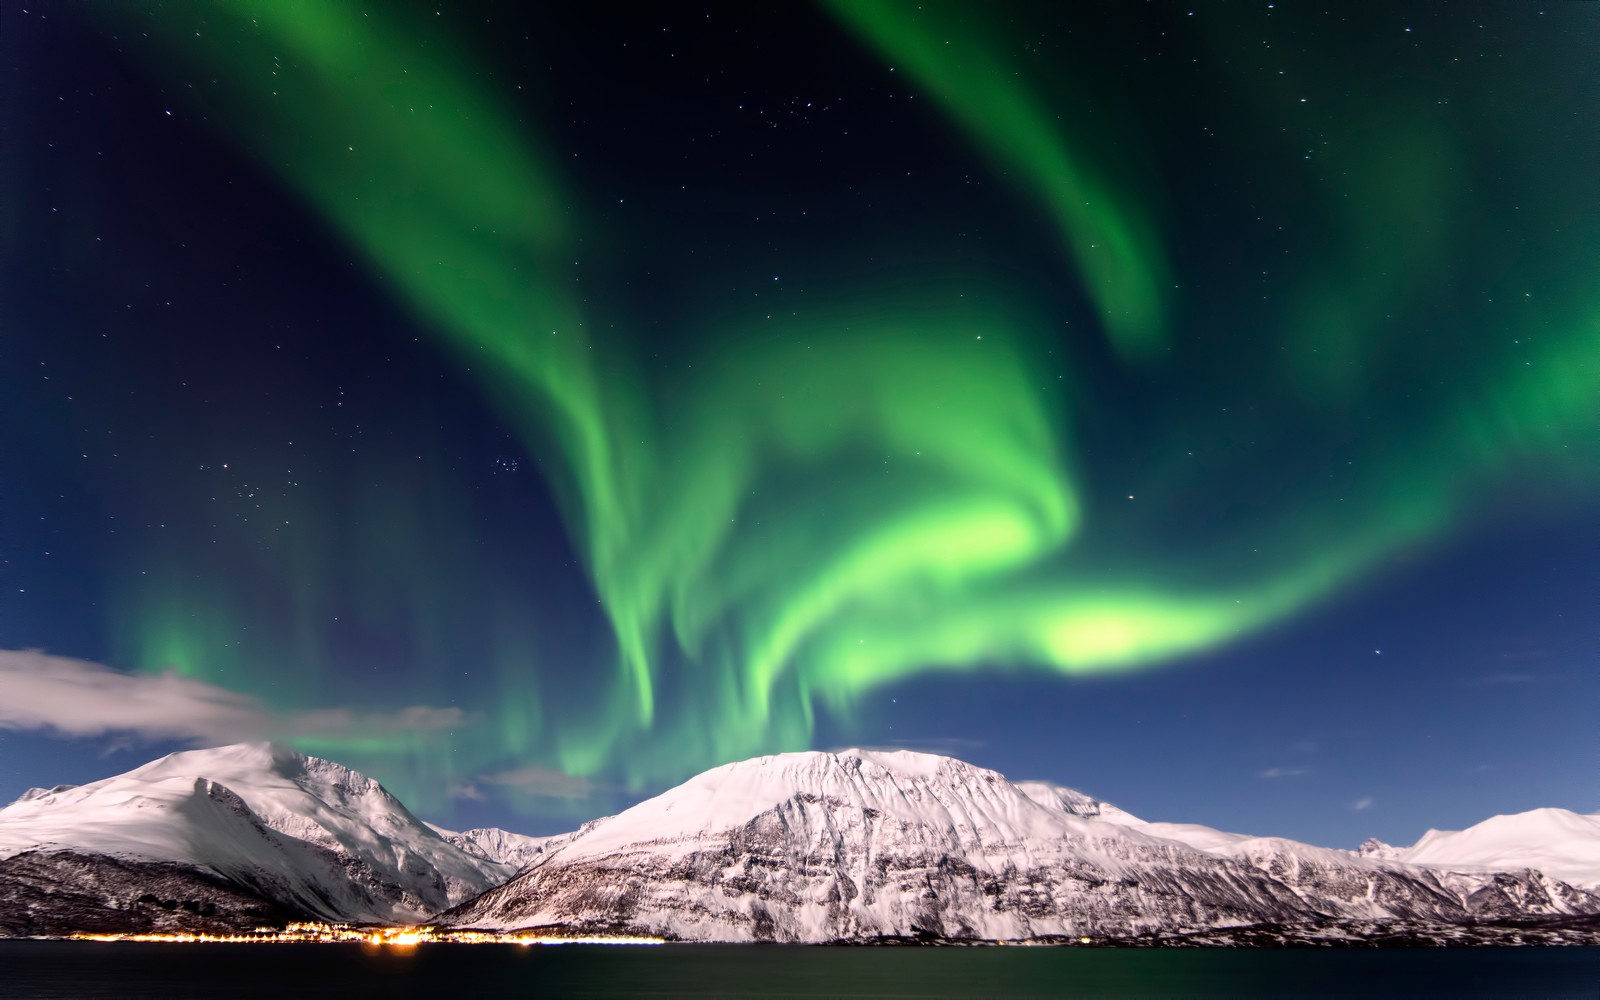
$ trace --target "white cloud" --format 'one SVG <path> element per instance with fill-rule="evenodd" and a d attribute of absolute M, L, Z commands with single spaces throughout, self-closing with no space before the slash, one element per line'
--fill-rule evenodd
<path fill-rule="evenodd" d="M 597 787 L 585 778 L 534 766 L 530 766 L 510 771 L 481 776 L 474 781 L 510 789 L 528 796 L 543 798 L 585 798 L 597 791 Z M 470 784 L 464 787 L 477 791 L 476 784 Z"/>
<path fill-rule="evenodd" d="M 307 739 L 336 740 L 361 734 L 428 733 L 464 725 L 468 721 L 461 709 L 414 706 L 389 712 L 365 713 L 343 707 L 294 712 L 274 712 L 247 695 L 171 672 L 157 675 L 124 673 L 96 663 L 30 651 L 0 650 L 0 729 L 42 730 L 72 737 L 114 736 L 180 740 L 204 746 L 260 739 Z"/>
<path fill-rule="evenodd" d="M 1259 772 L 1259 777 L 1266 779 L 1271 779 L 1302 776 L 1311 773 L 1310 768 L 1296 767 L 1272 767 Z"/>
<path fill-rule="evenodd" d="M 334 741 L 366 735 L 402 732 L 424 733 L 455 728 L 467 724 L 467 714 L 457 707 L 438 708 L 426 706 L 411 706 L 388 712 L 358 712 L 345 708 L 308 710 L 287 715 L 282 720 L 282 732 L 290 738 L 303 737 Z"/>
<path fill-rule="evenodd" d="M 1364 797 L 1351 804 L 1352 810 L 1358 812 L 1368 810 L 1374 803 L 1374 799 L 1370 797 Z"/>

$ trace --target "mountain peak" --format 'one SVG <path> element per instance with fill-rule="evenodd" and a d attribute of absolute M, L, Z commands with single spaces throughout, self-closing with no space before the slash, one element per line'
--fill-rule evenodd
<path fill-rule="evenodd" d="M 865 763 L 903 772 L 928 774 L 943 766 L 976 767 L 952 757 L 907 749 L 887 749 L 863 747 L 850 747 L 832 750 L 796 751 L 767 755 L 731 762 L 706 773 L 735 769 L 744 769 L 817 765 L 854 766 Z"/>
<path fill-rule="evenodd" d="M 68 784 L 59 784 L 50 788 L 34 787 L 27 790 L 10 804 L 14 805 L 41 799 L 70 790 L 79 786 Z"/>
<path fill-rule="evenodd" d="M 1492 869 L 1534 868 L 1567 882 L 1584 887 L 1600 887 L 1600 816 L 1579 814 L 1566 809 L 1546 807 L 1513 814 L 1495 816 L 1460 831 L 1429 829 L 1414 845 L 1403 850 L 1400 858 L 1409 863 L 1463 865 Z"/>
<path fill-rule="evenodd" d="M 886 749 L 851 747 L 829 751 L 805 751 L 764 756 L 728 764 L 701 775 L 735 775 L 767 770 L 791 774 L 796 778 L 836 768 L 845 773 L 859 774 L 874 768 L 895 776 L 924 781 L 949 777 L 956 777 L 988 783 L 1003 782 L 1022 792 L 1026 797 L 1044 808 L 1086 818 L 1094 817 L 1127 825 L 1136 825 L 1142 821 L 1118 808 L 1070 787 L 1044 781 L 1010 781 L 998 772 L 946 755 L 906 749 Z"/>
<path fill-rule="evenodd" d="M 1496 914 L 1596 912 L 1600 898 L 1562 885 L 1539 897 L 1526 873 L 1507 882 L 1538 905 L 1478 891 L 1500 876 L 1440 874 L 1273 838 L 1253 838 L 1203 828 L 1144 822 L 1079 792 L 1044 782 L 1013 783 L 996 772 L 936 754 L 849 748 L 758 757 L 717 767 L 634 807 L 548 844 L 514 879 L 438 917 L 441 924 L 483 928 L 566 927 L 639 933 L 684 940 L 838 941 L 914 937 L 990 940 L 1137 933 L 1156 926 L 1189 928 L 1300 921 L 1336 914 L 1354 919 L 1465 920 Z"/>
<path fill-rule="evenodd" d="M 73 851 L 201 868 L 256 888 L 269 881 L 273 898 L 295 910 L 346 919 L 389 921 L 418 919 L 505 879 L 515 868 L 445 842 L 372 778 L 337 763 L 303 754 L 282 744 L 260 742 L 176 752 L 120 775 L 75 788 L 38 795 L 0 810 L 0 859 L 30 850 Z"/>
<path fill-rule="evenodd" d="M 1392 846 L 1374 837 L 1370 837 L 1357 848 L 1356 852 L 1359 856 L 1379 860 L 1395 860 L 1401 857 L 1405 849 Z"/>
<path fill-rule="evenodd" d="M 191 773 L 223 767 L 228 770 L 249 769 L 267 771 L 289 777 L 299 774 L 308 758 L 304 754 L 284 744 L 267 741 L 257 741 L 174 752 L 135 769 L 133 773 L 153 774 L 158 772 Z"/>

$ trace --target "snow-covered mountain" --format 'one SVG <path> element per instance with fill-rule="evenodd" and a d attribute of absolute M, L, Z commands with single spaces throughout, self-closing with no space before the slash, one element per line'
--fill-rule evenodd
<path fill-rule="evenodd" d="M 1141 825 L 1144 821 L 1112 804 L 1097 800 L 1081 792 L 1067 787 L 1039 781 L 1021 781 L 1015 783 L 1015 787 L 1032 800 L 1048 808 L 1086 818 L 1091 818 L 1115 824 L 1132 826 Z"/>
<path fill-rule="evenodd" d="M 1405 849 L 1395 847 L 1375 838 L 1368 838 L 1355 850 L 1358 856 L 1380 860 L 1399 860 Z"/>
<path fill-rule="evenodd" d="M 784 754 L 725 765 L 619 814 L 557 837 L 527 837 L 491 828 L 453 832 L 420 822 L 374 780 L 333 763 L 264 743 L 174 754 L 121 775 L 78 787 L 34 788 L 0 812 L 0 936 L 95 930 L 217 930 L 310 917 L 353 922 L 436 922 L 464 927 L 646 934 L 689 940 L 869 941 L 890 938 L 1013 940 L 1088 936 L 1217 943 L 1350 940 L 1505 941 L 1529 932 L 1549 940 L 1600 940 L 1600 816 L 1551 809 L 1491 819 L 1462 832 L 1431 832 L 1410 848 L 1370 842 L 1354 853 L 1186 824 L 1149 822 L 1073 789 L 1041 782 L 1019 782 L 951 758 L 903 751 Z"/>
<path fill-rule="evenodd" d="M 503 929 L 557 926 L 570 930 L 639 933 L 688 940 L 848 941 L 902 937 L 1007 940 L 1068 936 L 1121 937 L 1144 932 L 1341 920 L 1459 923 L 1481 919 L 1600 913 L 1600 897 L 1535 872 L 1458 872 L 1188 825 L 1148 823 L 1071 789 L 1040 783 L 1013 784 L 995 772 L 925 753 L 855 751 L 774 755 L 719 767 L 613 817 L 592 822 L 563 842 L 549 844 L 516 878 L 439 917 L 447 925 Z"/>
<path fill-rule="evenodd" d="M 119 871 L 150 874 L 152 864 L 167 878 L 183 882 L 217 880 L 286 913 L 347 921 L 410 922 L 460 902 L 509 877 L 518 867 L 449 843 L 415 817 L 375 780 L 331 762 L 271 744 L 245 744 L 173 754 L 120 775 L 82 786 L 31 791 L 0 811 L 0 875 L 28 879 L 36 889 L 49 882 L 50 857 L 61 859 L 65 870 L 81 873 L 97 859 L 109 859 Z M 139 878 L 117 876 L 110 881 L 135 887 Z M 203 906 L 210 896 L 174 897 Z M 106 905 L 122 903 L 111 892 Z"/>
<path fill-rule="evenodd" d="M 526 866 L 547 849 L 570 838 L 571 834 L 537 837 L 518 834 L 496 828 L 476 828 L 463 831 L 453 831 L 428 823 L 429 827 L 443 839 L 466 852 L 508 868 L 508 877 Z"/>
<path fill-rule="evenodd" d="M 1415 864 L 1496 870 L 1536 869 L 1550 876 L 1581 887 L 1600 890 L 1600 814 L 1579 814 L 1564 809 L 1542 808 L 1521 813 L 1493 817 L 1461 831 L 1429 830 L 1417 843 L 1408 848 L 1394 849 L 1398 860 Z"/>

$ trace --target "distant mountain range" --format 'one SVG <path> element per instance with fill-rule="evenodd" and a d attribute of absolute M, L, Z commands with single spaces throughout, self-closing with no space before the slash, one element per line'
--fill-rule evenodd
<path fill-rule="evenodd" d="M 31 791 L 0 811 L 0 936 L 58 935 L 79 931 L 223 930 L 299 919 L 584 934 L 646 935 L 676 940 L 808 942 L 1081 940 L 1138 943 L 1600 941 L 1600 817 L 1553 809 L 1496 817 L 1460 833 L 1430 832 L 1410 848 L 1370 841 L 1354 852 L 1142 819 L 1069 788 L 1020 781 L 949 758 L 909 752 L 811 752 L 764 757 L 716 768 L 623 812 L 557 837 L 536 838 L 490 829 L 453 832 L 423 823 L 372 779 L 333 763 L 272 745 L 254 744 L 179 753 L 90 785 Z"/>

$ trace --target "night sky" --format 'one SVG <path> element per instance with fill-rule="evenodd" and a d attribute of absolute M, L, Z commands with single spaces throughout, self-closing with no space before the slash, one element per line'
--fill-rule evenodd
<path fill-rule="evenodd" d="M 929 750 L 1100 795 L 1140 815 L 1350 847 L 1371 834 L 1396 842 L 1538 805 L 1600 810 L 1600 60 L 1596 4 L 880 3 L 681 5 L 0 1 L 0 651 L 0 771 L 0 802 L 32 786 L 96 779 L 180 747 L 273 738 L 370 772 L 432 821 L 556 833 L 724 762 L 768 752 L 861 745 Z"/>

